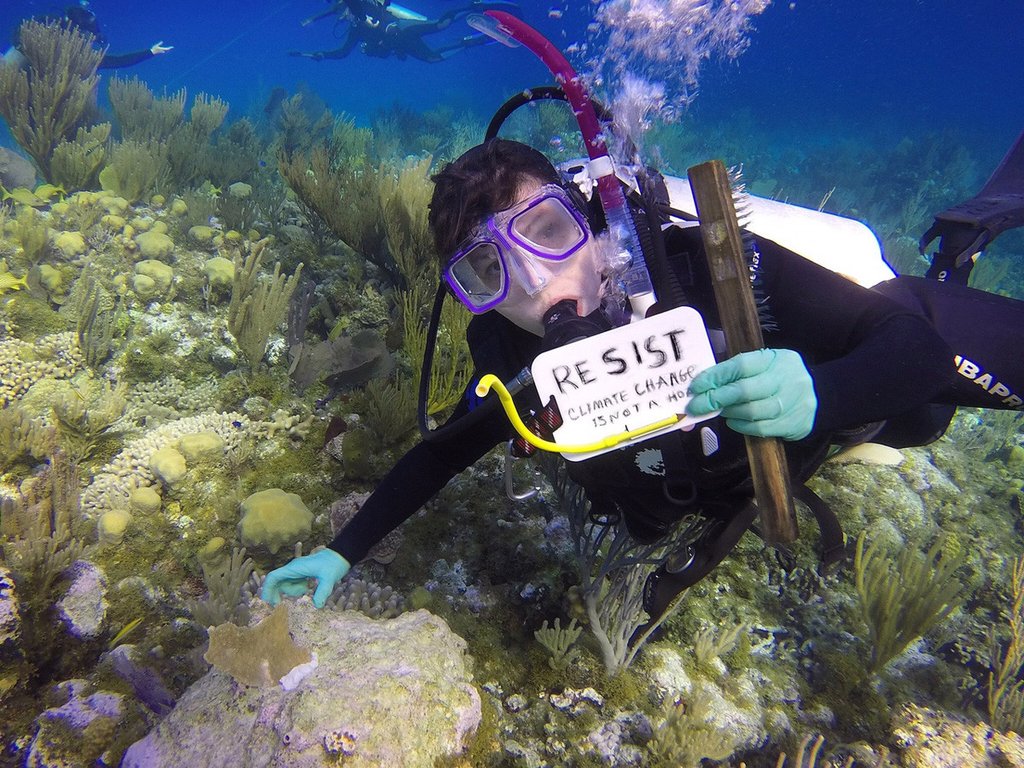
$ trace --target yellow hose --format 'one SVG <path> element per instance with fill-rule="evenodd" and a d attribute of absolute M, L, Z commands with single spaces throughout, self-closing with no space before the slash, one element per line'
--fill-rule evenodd
<path fill-rule="evenodd" d="M 493 388 L 499 398 L 507 416 L 518 434 L 531 444 L 541 450 L 562 453 L 589 453 L 603 450 L 677 423 L 684 417 L 680 415 L 672 415 L 646 426 L 601 439 L 592 443 L 571 445 L 558 443 L 541 438 L 532 432 L 524 423 L 520 417 L 511 394 L 498 377 L 491 374 L 484 374 L 475 388 L 475 392 L 480 397 L 485 397 Z"/>

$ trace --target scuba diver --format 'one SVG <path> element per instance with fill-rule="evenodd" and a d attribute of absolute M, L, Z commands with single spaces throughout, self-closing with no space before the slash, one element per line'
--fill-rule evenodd
<path fill-rule="evenodd" d="M 440 62 L 467 48 L 492 42 L 491 38 L 481 33 L 472 33 L 450 43 L 435 47 L 428 45 L 423 36 L 445 31 L 455 20 L 491 9 L 517 9 L 516 3 L 507 2 L 486 2 L 475 0 L 468 5 L 446 11 L 434 20 L 388 0 L 335 0 L 328 10 L 303 20 L 303 26 L 324 18 L 337 16 L 339 22 L 347 25 L 346 36 L 341 46 L 333 50 L 311 52 L 291 51 L 289 55 L 304 57 L 319 61 L 326 59 L 344 59 L 358 45 L 362 53 L 370 57 L 385 58 L 393 56 L 401 60 L 411 58 L 430 63 Z"/>
<path fill-rule="evenodd" d="M 790 467 L 805 481 L 832 443 L 866 439 L 898 447 L 927 443 L 943 434 L 957 405 L 1020 409 L 1024 392 L 1024 360 L 1013 351 L 1024 326 L 1024 302 L 926 278 L 896 277 L 869 290 L 772 242 L 757 242 L 759 291 L 766 304 L 765 350 L 741 354 L 707 369 L 693 380 L 688 412 L 696 416 L 720 409 L 728 429 L 717 428 L 722 445 L 714 465 L 685 445 L 680 449 L 697 474 L 689 497 L 665 490 L 672 477 L 637 460 L 647 443 L 569 465 L 570 473 L 586 490 L 595 511 L 622 521 L 636 541 L 649 542 L 665 535 L 685 513 L 697 508 L 715 522 L 701 542 L 716 558 L 700 565 L 701 576 L 720 561 L 753 519 L 747 516 L 738 530 L 728 530 L 750 493 L 741 434 L 779 437 L 789 442 Z M 436 176 L 429 219 L 449 290 L 475 314 L 467 333 L 476 369 L 509 378 L 542 351 L 556 305 L 575 304 L 573 316 L 606 329 L 616 312 L 602 300 L 607 284 L 595 245 L 596 216 L 539 151 L 512 141 L 492 138 L 450 164 Z M 445 441 L 422 441 L 398 462 L 347 527 L 322 551 L 296 559 L 268 575 L 262 596 L 271 602 L 306 589 L 307 578 L 318 579 L 314 602 L 321 607 L 338 580 L 383 537 L 417 511 L 453 477 L 509 437 L 510 426 L 499 411 L 488 420 Z M 716 314 L 697 228 L 672 226 L 665 239 L 688 300 L 714 327 Z M 655 574 L 647 609 L 653 615 L 665 609 L 677 593 L 698 579 L 697 572 L 671 573 L 665 566 Z M 472 385 L 449 423 L 456 424 L 471 412 Z M 659 448 L 667 459 L 670 441 L 661 437 Z M 543 230 L 543 241 L 529 233 Z"/>
<path fill-rule="evenodd" d="M 147 49 L 116 55 L 108 52 L 106 39 L 101 31 L 95 14 L 86 0 L 68 6 L 61 12 L 37 16 L 35 20 L 45 23 L 56 22 L 93 36 L 95 46 L 104 48 L 104 54 L 98 66 L 99 69 L 113 69 L 131 66 L 171 51 L 174 46 L 165 46 L 162 40 L 155 43 Z M 20 25 L 15 34 L 14 45 L 3 55 L 3 61 L 20 65 L 23 57 L 19 50 Z"/>
<path fill-rule="evenodd" d="M 944 434 L 958 405 L 1019 411 L 1024 405 L 1024 359 L 1016 352 L 1024 325 L 1024 303 L 945 280 L 896 275 L 888 268 L 867 287 L 750 228 L 750 278 L 757 297 L 765 348 L 727 358 L 701 230 L 683 208 L 678 187 L 648 171 L 635 171 L 628 187 L 615 178 L 607 154 L 591 153 L 590 162 L 558 169 L 534 147 L 497 137 L 493 120 L 486 139 L 437 173 L 428 217 L 443 275 L 428 336 L 434 336 L 446 292 L 475 314 L 466 333 L 476 373 L 492 372 L 516 390 L 517 408 L 535 415 L 535 428 L 558 425 L 523 367 L 579 338 L 599 338 L 676 306 L 694 307 L 706 323 L 717 361 L 688 380 L 687 415 L 703 420 L 698 429 L 674 430 L 567 464 L 569 475 L 586 493 L 589 519 L 623 526 L 637 544 L 666 540 L 684 518 L 701 521 L 647 579 L 642 602 L 651 626 L 658 624 L 681 592 L 711 572 L 753 524 L 756 511 L 744 435 L 782 439 L 795 488 L 807 480 L 835 446 L 870 441 L 897 447 L 927 444 Z M 305 593 L 314 579 L 313 603 L 321 608 L 337 584 L 369 550 L 443 488 L 448 481 L 515 434 L 499 408 L 479 399 L 475 378 L 449 421 L 432 432 L 426 429 L 424 403 L 430 363 L 430 341 L 419 398 L 422 440 L 399 460 L 347 526 L 324 549 L 294 559 L 268 574 L 260 596 L 270 603 Z M 627 203 L 658 298 L 643 319 L 630 321 L 631 293 L 622 293 L 623 266 L 610 242 L 618 213 L 606 200 L 607 179 Z M 824 565 L 845 555 L 845 542 L 833 513 L 804 487 L 796 493 L 812 510 L 821 530 Z M 1019 140 L 985 188 L 1024 190 L 1020 163 L 1024 150 Z M 942 236 L 953 239 L 959 228 L 998 229 L 991 221 L 956 221 L 942 217 Z M 579 120 L 588 148 L 597 145 L 598 129 Z M 1020 216 L 1024 201 L 1019 195 L 1014 211 L 1002 205 L 1003 216 Z M 549 64 L 562 84 L 574 80 Z M 539 88 L 520 98 L 539 98 Z M 584 112 L 570 95 L 574 113 Z M 980 209 L 993 201 L 975 199 Z M 843 246 L 839 237 L 826 250 Z"/>

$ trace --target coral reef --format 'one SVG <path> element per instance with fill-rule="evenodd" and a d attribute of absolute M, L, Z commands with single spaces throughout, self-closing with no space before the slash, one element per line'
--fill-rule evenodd
<path fill-rule="evenodd" d="M 498 454 L 480 461 L 368 554 L 316 612 L 307 600 L 287 601 L 292 629 L 278 624 L 271 646 L 291 635 L 318 657 L 284 677 L 253 653 L 240 676 L 270 686 L 247 688 L 201 660 L 209 626 L 245 624 L 270 612 L 257 598 L 264 573 L 337 533 L 365 498 L 368 487 L 415 438 L 414 403 L 437 264 L 424 220 L 432 170 L 478 140 L 482 127 L 444 107 L 420 114 L 398 107 L 380 113 L 368 127 L 330 111 L 308 88 L 282 101 L 275 113 L 229 122 L 227 103 L 206 94 L 154 93 L 141 80 L 110 79 L 111 124 L 56 114 L 33 134 L 17 132 L 25 100 L 3 112 L 18 143 L 35 142 L 47 185 L 36 185 L 35 171 L 0 151 L 0 174 L 10 195 L 0 204 L 0 516 L 0 737 L 4 762 L 117 764 L 128 745 L 142 738 L 124 765 L 181 764 L 180 745 L 237 762 L 238 743 L 267 764 L 398 764 L 397 752 L 422 764 L 596 766 L 777 763 L 784 748 L 802 765 L 892 765 L 1017 763 L 1020 716 L 1020 568 L 1023 435 L 1020 415 L 962 411 L 946 438 L 924 449 L 850 451 L 825 466 L 811 482 L 863 544 L 854 569 L 819 575 L 808 531 L 783 558 L 746 536 L 726 563 L 684 594 L 656 636 L 628 642 L 646 620 L 639 603 L 645 576 L 677 539 L 644 549 L 613 526 L 595 526 L 576 488 L 524 461 L 512 469 L 538 496 L 513 504 L 503 497 Z M 903 269 L 922 268 L 911 231 L 976 181 L 972 154 L 948 137 L 815 148 L 783 157 L 768 149 L 756 123 L 734 115 L 728 124 L 655 128 L 667 171 L 683 169 L 708 146 L 749 160 L 748 181 L 766 193 L 870 217 Z M 469 315 L 450 300 L 442 312 L 427 407 L 441 421 L 461 395 L 472 366 L 463 340 Z M 245 531 L 243 500 L 272 488 L 303 498 L 297 527 L 258 547 Z M 545 106 L 511 122 L 508 130 L 559 157 L 572 157 L 571 114 Z M 1021 292 L 1014 240 L 1002 238 L 976 268 L 976 281 L 1001 292 Z M 48 58 L 54 80 L 28 80 L 41 99 L 70 67 Z M 246 737 L 223 737 L 239 721 Z"/>
<path fill-rule="evenodd" d="M 343 758 L 346 766 L 408 765 L 428 766 L 447 755 L 456 755 L 469 743 L 481 719 L 481 704 L 466 666 L 465 644 L 443 621 L 421 610 L 386 621 L 376 621 L 351 612 L 316 611 L 308 599 L 291 602 L 289 611 L 293 641 L 315 653 L 318 662 L 296 689 L 286 690 L 283 686 L 238 688 L 229 675 L 215 669 L 193 685 L 178 702 L 174 710 L 150 734 L 127 749 L 122 766 L 151 768 L 203 761 L 213 764 L 244 761 L 271 766 L 303 765 L 318 766 L 336 765 L 343 743 L 352 754 Z M 289 628 L 286 624 L 277 639 L 285 643 Z M 182 740 L 178 734 L 187 731 L 190 738 Z M 264 606 L 257 619 L 269 612 Z"/>

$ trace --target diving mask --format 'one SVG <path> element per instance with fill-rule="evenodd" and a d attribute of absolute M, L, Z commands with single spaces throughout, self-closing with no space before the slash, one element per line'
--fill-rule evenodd
<path fill-rule="evenodd" d="M 565 190 L 554 184 L 543 185 L 534 195 L 507 209 L 494 214 L 474 230 L 449 261 L 444 270 L 444 278 L 456 297 L 474 314 L 480 314 L 493 308 L 507 298 L 512 278 L 530 296 L 534 296 L 562 271 L 565 261 L 588 241 L 590 234 L 585 218 L 574 206 Z"/>

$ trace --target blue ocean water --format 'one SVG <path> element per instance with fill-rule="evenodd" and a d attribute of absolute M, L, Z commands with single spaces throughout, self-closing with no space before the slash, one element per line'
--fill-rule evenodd
<path fill-rule="evenodd" d="M 1016 32 L 1024 27 L 1024 3 L 1001 0 L 871 0 L 860 2 L 801 0 L 774 3 L 752 21 L 749 49 L 733 61 L 711 60 L 701 73 L 701 93 L 690 109 L 692 119 L 725 119 L 739 107 L 751 111 L 761 128 L 781 142 L 832 133 L 915 134 L 951 130 L 995 162 L 1024 125 L 1024 100 L 1020 93 L 1024 64 Z M 344 60 L 318 62 L 288 56 L 290 50 L 323 50 L 338 47 L 343 30 L 328 18 L 303 27 L 300 21 L 329 7 L 322 0 L 130 2 L 126 0 L 95 0 L 91 5 L 114 54 L 142 49 L 160 40 L 175 47 L 170 53 L 121 72 L 143 78 L 154 91 L 186 89 L 218 96 L 232 104 L 229 120 L 260 109 L 275 86 L 292 92 L 304 82 L 336 113 L 344 112 L 366 123 L 376 111 L 397 104 L 425 110 L 441 103 L 487 116 L 508 96 L 525 87 L 551 82 L 549 73 L 528 53 L 495 44 L 470 50 L 439 64 L 369 58 L 355 51 Z M 523 2 L 521 16 L 560 45 L 583 42 L 598 3 L 581 0 L 556 0 L 550 3 Z M 8 0 L 0 6 L 0 40 L 9 40 L 20 18 L 59 9 L 63 4 L 38 0 Z M 429 16 L 460 6 L 459 0 L 410 0 L 406 5 Z M 470 31 L 463 23 L 432 39 L 442 41 Z"/>

